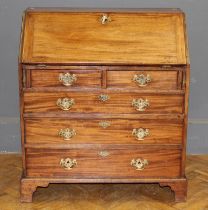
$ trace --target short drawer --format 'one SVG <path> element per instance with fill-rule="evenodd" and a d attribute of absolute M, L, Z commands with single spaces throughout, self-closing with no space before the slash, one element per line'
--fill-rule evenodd
<path fill-rule="evenodd" d="M 69 92 L 55 92 L 51 93 L 37 92 L 24 92 L 24 112 L 62 112 L 67 113 L 82 112 L 89 113 L 122 113 L 120 114 L 129 113 L 183 113 L 183 94 L 143 94 L 132 92 L 131 93 L 127 92 L 112 91 L 94 92 L 78 92 L 73 91 Z"/>
<path fill-rule="evenodd" d="M 93 144 L 136 144 L 140 145 L 149 144 L 182 144 L 182 122 L 163 120 L 140 120 L 118 119 L 58 119 L 46 118 L 38 119 L 26 119 L 25 121 L 26 143 L 31 144 L 80 144 L 84 143 Z"/>
<path fill-rule="evenodd" d="M 181 88 L 181 82 L 182 84 L 181 77 L 181 72 L 177 71 L 158 71 L 154 70 L 156 71 L 108 71 L 107 74 L 107 86 L 110 87 L 131 88 L 142 90 L 149 89 L 170 90 L 182 89 Z"/>
<path fill-rule="evenodd" d="M 102 147 L 99 148 L 73 149 L 68 150 L 64 149 L 27 149 L 26 152 L 27 159 L 26 163 L 27 175 L 29 177 L 56 177 L 79 178 L 137 178 L 144 177 L 148 178 L 152 177 L 156 178 L 180 177 L 180 164 L 181 154 L 179 149 L 146 148 L 133 148 L 129 149 L 123 148 L 113 149 Z"/>
<path fill-rule="evenodd" d="M 101 71 L 91 70 L 85 70 L 87 71 L 81 70 L 31 70 L 30 73 L 30 86 L 33 87 L 101 87 Z"/>

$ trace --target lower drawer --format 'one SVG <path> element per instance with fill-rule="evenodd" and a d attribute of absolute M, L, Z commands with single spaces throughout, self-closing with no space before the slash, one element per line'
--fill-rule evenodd
<path fill-rule="evenodd" d="M 139 113 L 137 114 L 146 113 L 156 113 L 154 114 L 163 113 L 182 113 L 183 109 L 184 97 L 180 94 L 144 94 L 137 92 L 123 92 L 116 90 L 106 90 L 90 92 L 85 91 L 79 92 L 70 90 L 70 92 L 24 92 L 24 112 L 29 113 L 51 112 L 66 113 L 107 113 L 128 114 Z"/>
<path fill-rule="evenodd" d="M 140 145 L 145 144 L 182 144 L 182 123 L 177 121 L 157 120 L 139 120 L 117 119 L 108 119 L 104 120 L 94 119 L 63 119 L 44 118 L 42 119 L 38 118 L 36 119 L 25 119 L 25 125 L 26 137 L 25 139 L 26 143 L 33 144 L 41 143 L 46 144 L 78 144 L 82 143 L 99 144 L 97 143 L 106 144 L 136 144 Z"/>
<path fill-rule="evenodd" d="M 26 151 L 26 159 L 27 177 L 57 177 L 80 178 L 133 178 L 152 177 L 157 178 L 180 177 L 180 168 L 181 150 L 177 149 L 173 149 L 143 148 L 116 148 L 116 149 L 101 147 L 99 148 L 82 148 L 66 150 L 67 149 L 36 149 L 28 148 Z"/>

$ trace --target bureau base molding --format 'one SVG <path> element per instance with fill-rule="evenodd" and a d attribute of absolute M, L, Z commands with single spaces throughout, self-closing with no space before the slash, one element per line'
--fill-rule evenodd
<path fill-rule="evenodd" d="M 37 187 L 48 187 L 50 183 L 51 184 L 59 184 L 64 183 L 73 184 L 78 183 L 76 184 L 87 183 L 138 183 L 147 183 L 152 184 L 157 183 L 162 187 L 170 187 L 171 189 L 175 194 L 175 202 L 184 202 L 186 201 L 187 191 L 187 177 L 175 179 L 121 179 L 82 179 L 60 178 L 27 178 L 23 177 L 21 178 L 20 189 L 20 201 L 23 202 L 28 202 L 28 203 L 32 202 L 33 197 L 33 193 L 36 191 Z"/>

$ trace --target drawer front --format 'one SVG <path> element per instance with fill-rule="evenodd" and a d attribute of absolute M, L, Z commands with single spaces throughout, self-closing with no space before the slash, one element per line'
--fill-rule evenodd
<path fill-rule="evenodd" d="M 100 143 L 103 144 L 136 144 L 140 145 L 147 144 L 181 144 L 182 136 L 182 124 L 179 122 L 151 120 L 141 120 L 115 119 L 96 120 L 90 119 L 86 120 L 66 119 L 27 119 L 25 122 L 26 139 L 26 143 L 33 144 L 39 143 L 48 144 L 77 144 L 81 143 L 96 144 Z"/>
<path fill-rule="evenodd" d="M 132 88 L 137 89 L 143 90 L 144 89 L 150 89 L 169 90 L 174 90 L 178 89 L 178 86 L 180 86 L 181 81 L 178 81 L 178 72 L 176 71 L 108 71 L 107 74 L 107 83 L 108 87 Z"/>
<path fill-rule="evenodd" d="M 158 95 L 152 95 L 135 93 L 117 92 L 109 92 L 105 91 L 105 93 L 99 92 L 95 92 L 91 93 L 87 92 L 55 92 L 51 93 L 35 92 L 28 92 L 24 93 L 24 112 L 63 112 L 68 113 L 72 112 L 99 113 L 122 113 L 120 114 L 129 113 L 183 113 L 183 95 Z"/>
<path fill-rule="evenodd" d="M 101 71 L 94 71 L 86 70 L 88 71 L 81 70 L 83 71 L 77 70 L 31 70 L 31 82 L 30 86 L 33 87 L 86 87 L 101 87 Z"/>
<path fill-rule="evenodd" d="M 100 147 L 100 149 L 95 149 L 91 148 L 85 149 L 55 150 L 27 149 L 26 153 L 27 159 L 26 163 L 27 171 L 27 176 L 32 177 L 60 177 L 65 176 L 69 178 L 130 178 L 151 177 L 157 178 L 168 177 L 176 177 L 180 176 L 180 159 L 181 157 L 180 150 L 176 149 L 158 149 L 153 148 L 145 149 L 106 149 Z"/>

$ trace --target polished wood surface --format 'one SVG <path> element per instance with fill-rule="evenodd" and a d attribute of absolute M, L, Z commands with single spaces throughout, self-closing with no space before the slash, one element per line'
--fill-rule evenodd
<path fill-rule="evenodd" d="M 70 119 L 70 120 L 59 118 L 60 119 L 48 118 L 44 119 L 29 119 L 25 120 L 25 132 L 27 136 L 26 143 L 31 144 L 45 143 L 48 144 L 77 144 L 81 143 L 104 144 L 136 144 L 140 145 L 147 144 L 182 144 L 182 123 L 177 121 L 160 120 L 154 121 L 156 120 L 143 120 L 115 119 L 96 119 L 76 120 Z M 60 130 L 67 128 L 74 129 L 77 134 L 67 141 L 62 138 L 58 134 Z M 137 128 L 148 129 L 149 135 L 144 137 L 144 140 L 138 140 L 132 133 L 133 129 Z M 105 123 L 109 123 L 108 127 L 104 128 L 99 124 L 104 122 Z"/>
<path fill-rule="evenodd" d="M 0 185 L 1 191 L 0 196 L 1 210 L 17 210 L 22 209 L 26 210 L 30 209 L 51 210 L 55 209 L 66 210 L 84 210 L 107 210 L 146 210 L 150 209 L 159 210 L 206 210 L 208 207 L 208 168 L 207 164 L 208 160 L 208 155 L 189 155 L 187 158 L 187 163 L 186 172 L 188 180 L 188 188 L 187 201 L 184 203 L 174 203 L 174 194 L 169 187 L 161 187 L 157 184 L 149 184 L 145 183 L 141 184 L 63 184 L 50 184 L 48 188 L 44 188 L 38 187 L 36 192 L 33 197 L 33 203 L 20 203 L 19 199 L 20 191 L 20 179 L 22 170 L 21 155 L 11 154 L 0 154 L 0 161 L 1 168 L 0 173 Z M 42 186 L 46 187 L 49 183 L 42 181 Z M 34 190 L 35 181 L 29 189 Z M 22 193 L 27 192 L 28 188 L 22 190 Z"/>
<path fill-rule="evenodd" d="M 137 114 L 142 113 L 183 113 L 183 95 L 165 95 L 157 94 L 153 95 L 129 92 L 124 92 L 116 90 L 111 90 L 107 89 L 105 90 L 96 91 L 90 92 L 83 92 L 83 90 L 78 91 L 58 92 L 47 93 L 45 92 L 24 92 L 24 111 L 27 112 L 71 112 L 99 113 L 117 113 L 133 113 Z M 70 110 L 66 111 L 61 110 L 56 104 L 56 103 L 59 98 L 65 98 L 74 99 L 75 103 Z M 133 99 L 138 99 L 141 98 L 144 100 L 148 100 L 150 105 L 143 111 L 137 111 L 135 107 L 132 106 Z M 108 101 L 103 102 L 98 98 L 102 94 L 106 94 L 110 97 Z"/>
<path fill-rule="evenodd" d="M 28 9 L 23 20 L 19 64 L 21 129 L 23 157 L 23 174 L 21 180 L 21 202 L 31 202 L 33 194 L 38 186 L 46 187 L 51 183 L 158 183 L 162 186 L 169 186 L 175 193 L 175 202 L 186 201 L 187 183 L 185 172 L 186 141 L 189 83 L 189 61 L 186 38 L 184 13 L 179 10 L 154 10 L 107 11 L 71 11 L 55 9 Z M 60 73 L 67 73 L 76 74 L 73 84 L 67 87 L 60 80 Z M 67 158 L 72 158 L 75 165 L 71 170 L 65 170 L 59 163 Z M 70 110 L 64 110 L 57 102 L 67 97 L 64 104 L 67 105 L 68 98 L 74 100 Z M 73 136 L 71 140 L 64 140 L 60 129 L 75 129 L 67 133 L 72 132 Z M 135 140 L 135 128 L 140 130 L 140 135 L 144 135 L 143 129 L 147 129 L 144 140 Z M 100 126 L 101 120 L 111 124 L 107 129 Z M 148 74 L 148 83 L 141 87 L 136 82 L 142 83 Z M 69 166 L 72 160 L 67 160 Z"/>
<path fill-rule="evenodd" d="M 68 73 L 71 74 L 75 74 L 77 79 L 70 88 L 73 87 L 101 87 L 101 80 L 102 74 L 101 76 L 101 71 L 91 71 L 89 70 L 85 72 L 86 71 L 72 70 L 31 70 L 31 76 L 30 74 L 31 80 L 30 87 L 64 87 L 64 85 L 59 80 L 59 74 L 64 74 Z"/>
<path fill-rule="evenodd" d="M 106 24 L 101 24 L 100 19 L 104 13 L 100 12 L 60 12 L 51 12 L 30 10 L 25 13 L 24 35 L 23 38 L 22 57 L 21 62 L 26 63 L 86 63 L 91 64 L 95 63 L 122 64 L 187 64 L 185 39 L 184 32 L 184 18 L 183 14 L 178 12 L 146 13 L 138 11 L 134 13 L 132 12 L 106 12 L 112 20 Z"/>
<path fill-rule="evenodd" d="M 101 146 L 100 149 L 94 149 L 94 147 L 87 149 L 50 150 L 42 149 L 27 149 L 26 153 L 27 157 L 27 177 L 59 177 L 76 178 L 78 184 L 80 179 L 105 179 L 109 178 L 111 179 L 115 178 L 119 179 L 122 178 L 126 179 L 131 178 L 135 178 L 139 179 L 144 177 L 149 178 L 176 178 L 180 176 L 180 161 L 181 155 L 179 150 L 171 149 L 154 149 L 148 148 L 144 149 L 128 149 L 124 148 L 112 149 L 106 149 L 105 146 Z M 139 158 L 148 160 L 148 165 L 142 170 L 136 170 L 131 164 L 132 159 L 137 159 Z M 66 158 L 75 159 L 77 162 L 77 166 L 69 170 L 64 169 L 60 164 L 61 159 L 65 159 Z M 103 151 L 109 153 L 105 158 L 99 154 Z"/>

